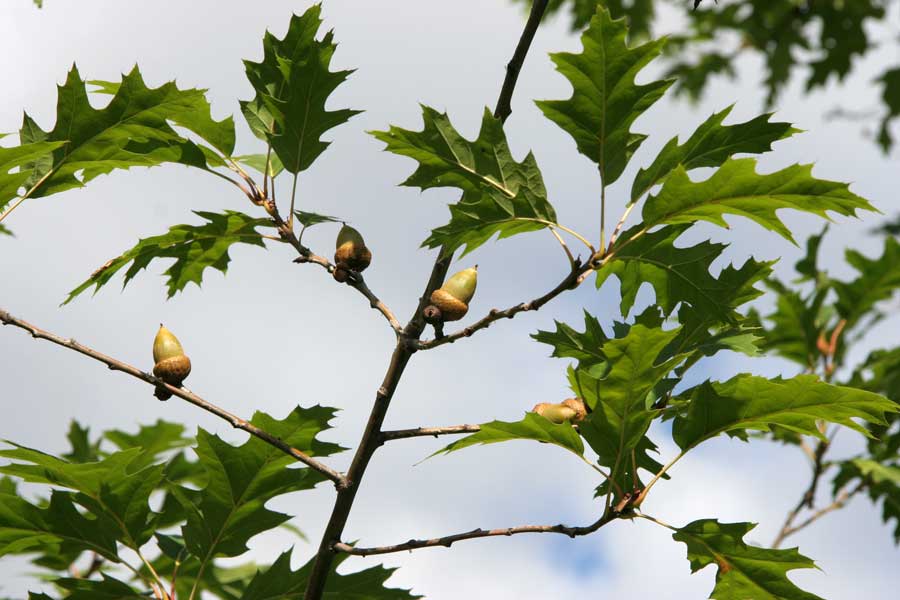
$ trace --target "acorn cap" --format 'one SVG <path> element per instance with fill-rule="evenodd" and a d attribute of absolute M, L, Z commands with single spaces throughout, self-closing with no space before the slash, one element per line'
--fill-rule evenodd
<path fill-rule="evenodd" d="M 561 404 L 574 410 L 576 414 L 571 420 L 574 422 L 580 422 L 586 418 L 587 414 L 587 410 L 584 402 L 578 397 L 566 399 Z"/>
<path fill-rule="evenodd" d="M 576 410 L 571 407 L 564 404 L 540 403 L 535 405 L 532 411 L 557 424 L 561 424 L 567 421 L 574 420 L 576 416 Z"/>
<path fill-rule="evenodd" d="M 372 257 L 372 253 L 366 246 L 361 234 L 355 229 L 344 224 L 337 236 L 335 253 L 334 258 L 336 264 L 345 266 L 351 270 L 356 271 L 362 271 L 370 265 Z"/>
<path fill-rule="evenodd" d="M 157 362 L 153 370 L 153 374 L 167 383 L 176 387 L 180 387 L 182 383 L 190 373 L 191 369 L 191 363 L 189 357 L 183 355 L 170 357 Z"/>
<path fill-rule="evenodd" d="M 183 349 L 179 341 L 172 332 L 161 324 L 154 341 L 153 350 L 153 357 L 154 363 L 158 363 L 163 360 L 174 357 L 184 355 Z"/>
<path fill-rule="evenodd" d="M 439 309 L 442 321 L 455 321 L 461 319 L 468 312 L 468 305 L 447 292 L 443 289 L 438 289 L 431 294 L 430 299 L 433 305 Z"/>

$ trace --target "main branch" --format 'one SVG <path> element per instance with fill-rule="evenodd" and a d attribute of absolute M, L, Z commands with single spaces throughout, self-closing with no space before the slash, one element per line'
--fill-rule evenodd
<path fill-rule="evenodd" d="M 449 548 L 453 543 L 465 540 L 489 537 L 506 536 L 527 533 L 553 533 L 562 534 L 572 538 L 592 534 L 619 516 L 615 511 L 609 511 L 591 525 L 579 527 L 561 524 L 553 525 L 529 525 L 506 528 L 485 530 L 480 528 L 465 532 L 432 539 L 410 540 L 404 543 L 387 546 L 364 548 L 357 547 L 344 543 L 338 543 L 333 546 L 336 551 L 358 556 L 368 556 L 414 550 L 424 548 L 441 546 Z"/>
<path fill-rule="evenodd" d="M 11 325 L 29 332 L 33 338 L 46 340 L 63 347 L 77 352 L 107 365 L 110 370 L 123 372 L 154 386 L 163 388 L 172 394 L 196 406 L 229 422 L 234 428 L 243 430 L 267 443 L 323 475 L 334 483 L 339 491 L 346 486 L 346 477 L 303 452 L 285 443 L 280 439 L 257 427 L 248 421 L 230 413 L 185 389 L 172 386 L 138 368 L 99 352 L 72 339 L 63 338 L 10 315 L 7 311 L 0 309 L 0 321 L 4 325 Z"/>
<path fill-rule="evenodd" d="M 415 352 L 425 326 L 423 311 L 430 301 L 431 293 L 443 285 L 453 255 L 441 247 L 424 291 L 412 316 L 405 328 L 400 332 L 384 379 L 377 392 L 368 422 L 347 475 L 347 487 L 339 492 L 313 562 L 303 600 L 321 600 L 336 554 L 335 545 L 341 542 L 342 535 L 363 476 L 374 453 L 381 444 L 381 428 L 394 393 L 411 356 Z M 503 121 L 509 116 L 509 102 L 515 86 L 517 76 L 547 4 L 547 0 L 535 0 L 530 17 L 510 64 L 517 65 L 515 69 L 509 67 L 495 114 Z M 278 229 L 292 241 L 296 239 L 291 230 Z M 295 245 L 299 251 L 302 246 L 298 240 Z M 506 111 L 501 110 L 505 104 Z"/>

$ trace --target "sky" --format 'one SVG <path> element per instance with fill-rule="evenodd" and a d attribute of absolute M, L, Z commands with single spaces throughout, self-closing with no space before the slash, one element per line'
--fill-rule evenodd
<path fill-rule="evenodd" d="M 294 264 L 288 247 L 235 247 L 227 276 L 215 272 L 167 302 L 159 264 L 120 290 L 117 283 L 60 308 L 66 293 L 111 257 L 174 224 L 199 222 L 190 210 L 254 210 L 242 195 L 216 178 L 175 165 L 110 174 L 81 189 L 27 202 L 7 220 L 17 237 L 0 239 L 0 307 L 28 321 L 150 370 L 152 340 L 160 321 L 177 334 L 194 364 L 188 387 L 210 401 L 247 418 L 257 409 L 281 418 L 297 405 L 324 404 L 342 409 L 326 439 L 355 447 L 393 346 L 392 331 L 356 292 L 334 284 L 320 268 Z M 499 0 L 392 0 L 383 2 L 325 1 L 324 20 L 340 44 L 332 67 L 358 69 L 328 104 L 366 111 L 326 136 L 334 144 L 299 181 L 299 208 L 344 217 L 362 232 L 375 257 L 366 281 L 405 322 L 423 289 L 435 255 L 418 247 L 430 229 L 445 223 L 456 192 L 397 187 L 415 166 L 411 160 L 386 153 L 366 131 L 388 127 L 421 128 L 420 103 L 445 111 L 468 138 L 475 137 L 484 106 L 493 106 L 524 20 L 521 8 Z M 239 154 L 262 151 L 240 118 L 237 100 L 252 97 L 240 60 L 259 60 L 264 30 L 283 35 L 290 17 L 312 3 L 279 1 L 234 3 L 160 0 L 149 5 L 95 0 L 48 0 L 39 12 L 29 0 L 7 0 L 0 5 L 0 72 L 6 84 L 0 100 L 0 132 L 18 129 L 23 108 L 47 130 L 55 120 L 55 84 L 62 83 L 74 59 L 85 79 L 112 80 L 138 63 L 147 82 L 155 86 L 177 77 L 179 86 L 208 88 L 216 118 L 236 115 Z M 602 508 L 592 498 L 597 474 L 563 450 L 523 441 L 478 448 L 419 462 L 450 440 L 419 439 L 392 443 L 377 451 L 356 501 L 344 538 L 369 546 L 468 530 L 538 523 L 589 524 Z M 435 599 L 482 598 L 501 600 L 583 596 L 600 597 L 705 598 L 713 587 L 713 568 L 691 576 L 683 545 L 649 522 L 618 522 L 586 538 L 540 535 L 470 541 L 443 548 L 345 562 L 350 571 L 381 562 L 400 568 L 389 582 Z M 588 284 L 541 309 L 498 324 L 468 340 L 415 355 L 393 399 L 387 429 L 518 419 L 536 403 L 567 398 L 566 361 L 548 358 L 549 348 L 528 338 L 559 319 L 580 326 L 584 308 L 608 323 L 618 317 L 616 285 L 598 291 Z M 161 418 L 213 431 L 236 443 L 245 439 L 223 422 L 175 399 L 160 404 L 146 384 L 51 344 L 33 341 L 19 329 L 0 330 L 0 376 L 3 382 L 1 438 L 53 452 L 65 451 L 64 435 L 73 418 L 95 430 L 127 429 Z M 677 465 L 644 505 L 646 512 L 677 526 L 702 518 L 760 523 L 747 539 L 768 545 L 809 481 L 805 459 L 797 449 L 722 439 L 708 442 Z M 858 124 L 827 121 L 821 116 L 836 105 L 869 107 L 878 101 L 871 79 L 896 58 L 888 48 L 859 64 L 851 80 L 805 97 L 795 80 L 777 103 L 777 117 L 805 130 L 760 160 L 765 173 L 797 162 L 814 163 L 816 176 L 847 182 L 888 216 L 896 214 L 897 152 L 885 158 L 860 132 Z M 506 128 L 515 157 L 533 149 L 561 222 L 599 237 L 599 180 L 592 164 L 577 153 L 571 138 L 542 116 L 531 100 L 566 98 L 571 89 L 547 57 L 551 51 L 578 51 L 580 44 L 563 19 L 551 19 L 540 29 L 522 73 Z M 794 582 L 831 600 L 890 597 L 900 585 L 899 553 L 869 500 L 856 497 L 848 507 L 787 540 L 816 561 L 822 570 L 793 571 Z M 479 285 L 469 318 L 542 295 L 564 275 L 568 264 L 552 237 L 542 231 L 487 245 L 458 262 L 459 269 L 479 263 Z M 650 136 L 609 198 L 610 215 L 621 213 L 631 178 L 673 135 L 687 135 L 710 114 L 736 102 L 730 123 L 762 113 L 764 92 L 759 61 L 741 58 L 739 82 L 713 81 L 703 101 L 694 106 L 668 96 L 634 125 Z M 311 557 L 333 502 L 333 489 L 321 484 L 316 490 L 276 500 L 271 507 L 292 513 L 311 542 L 277 531 L 252 540 L 253 556 L 265 563 L 293 544 L 295 566 Z M 730 231 L 699 225 L 691 236 L 732 243 L 722 263 L 780 259 L 776 272 L 787 279 L 801 250 L 744 220 L 733 219 Z M 842 257 L 846 245 L 872 256 L 882 243 L 868 232 L 883 217 L 866 215 L 863 220 L 839 219 L 822 248 L 823 262 L 836 277 L 851 274 Z M 700 376 L 721 381 L 739 372 L 794 375 L 785 361 L 727 355 L 702 365 Z M 0 558 L 0 594 L 18 597 L 41 588 L 23 558 Z M 894 316 L 850 358 L 900 342 L 900 321 Z M 822 227 L 811 215 L 781 214 L 800 239 Z M 324 225 L 303 238 L 320 254 L 328 254 L 336 231 Z M 652 430 L 664 463 L 677 452 L 665 427 Z M 862 441 L 850 431 L 838 437 L 836 455 L 854 453 Z M 336 468 L 347 468 L 352 452 L 328 460 Z M 678 19 L 666 13 L 661 27 L 677 31 Z"/>

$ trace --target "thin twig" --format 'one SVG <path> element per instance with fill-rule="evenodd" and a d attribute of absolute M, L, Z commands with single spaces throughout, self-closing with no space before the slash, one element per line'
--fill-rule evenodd
<path fill-rule="evenodd" d="M 843 508 L 850 499 L 864 489 L 866 485 L 866 481 L 861 481 L 858 485 L 851 490 L 842 490 L 831 504 L 816 511 L 806 519 L 799 524 L 782 530 L 775 542 L 773 547 L 777 548 L 785 538 L 803 529 L 829 513 Z"/>
<path fill-rule="evenodd" d="M 406 542 L 394 545 L 365 548 L 356 547 L 342 542 L 333 545 L 334 551 L 359 556 L 368 556 L 408 551 L 424 548 L 441 546 L 449 548 L 456 542 L 465 540 L 490 537 L 505 536 L 527 533 L 553 533 L 565 535 L 571 538 L 588 535 L 597 531 L 605 525 L 619 517 L 615 512 L 608 511 L 602 517 L 590 525 L 580 527 L 561 524 L 553 525 L 532 525 L 486 530 L 480 528 L 465 532 L 431 539 L 412 539 Z"/>
<path fill-rule="evenodd" d="M 345 476 L 247 421 L 230 413 L 187 390 L 170 385 L 154 376 L 126 363 L 99 352 L 72 339 L 63 338 L 10 315 L 7 311 L 0 309 L 0 322 L 5 325 L 12 325 L 30 333 L 33 338 L 46 340 L 63 347 L 75 351 L 107 365 L 110 370 L 122 372 L 166 391 L 196 406 L 229 422 L 234 428 L 242 430 L 262 440 L 333 481 L 339 490 L 347 484 Z"/>
<path fill-rule="evenodd" d="M 567 257 L 571 267 L 575 267 L 575 259 L 572 253 L 568 247 L 565 241 L 553 227 L 550 227 L 549 230 L 558 242 L 565 253 Z"/>
<path fill-rule="evenodd" d="M 506 74 L 493 116 L 505 122 L 512 112 L 511 101 L 518 77 L 527 54 L 546 10 L 549 0 L 534 0 L 529 16 L 514 53 L 506 68 Z"/>
<path fill-rule="evenodd" d="M 828 440 L 820 440 L 817 445 L 815 450 L 810 483 L 798 502 L 788 513 L 782 526 L 772 544 L 772 548 L 778 548 L 785 538 L 794 530 L 794 522 L 805 507 L 813 510 L 818 484 L 826 468 L 824 457 L 829 445 Z"/>
<path fill-rule="evenodd" d="M 467 433 L 475 433 L 481 430 L 480 425 L 467 425 L 463 425 L 440 427 L 422 427 L 411 429 L 387 431 L 381 432 L 380 437 L 381 443 L 402 439 L 431 436 L 436 438 L 443 435 L 455 435 Z"/>
<path fill-rule="evenodd" d="M 486 328 L 496 321 L 506 318 L 510 319 L 519 313 L 538 310 L 545 304 L 567 290 L 577 287 L 582 275 L 592 271 L 591 261 L 582 266 L 576 259 L 569 274 L 554 288 L 542 296 L 528 302 L 521 303 L 503 310 L 493 309 L 484 317 L 466 328 L 440 338 L 425 341 L 418 343 L 418 349 L 423 350 L 431 349 L 445 344 L 452 343 L 462 338 L 469 337 L 478 331 Z"/>

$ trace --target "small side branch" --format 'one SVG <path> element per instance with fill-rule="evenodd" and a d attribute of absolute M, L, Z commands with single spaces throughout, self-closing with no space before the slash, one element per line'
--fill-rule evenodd
<path fill-rule="evenodd" d="M 506 74 L 493 116 L 505 122 L 512 112 L 511 101 L 518 77 L 529 49 L 538 29 L 543 16 L 550 0 L 534 0 L 529 16 L 514 53 L 506 68 Z"/>
<path fill-rule="evenodd" d="M 449 548 L 456 542 L 465 540 L 490 537 L 507 536 L 528 533 L 553 533 L 565 535 L 571 538 L 588 535 L 595 532 L 619 516 L 614 511 L 609 511 L 591 525 L 579 527 L 560 524 L 554 525 L 529 525 L 506 528 L 485 530 L 480 528 L 465 532 L 432 539 L 410 540 L 404 543 L 387 546 L 364 548 L 357 547 L 341 542 L 333 545 L 333 551 L 358 556 L 368 556 L 408 551 L 424 548 L 441 546 Z"/>
<path fill-rule="evenodd" d="M 781 529 L 772 544 L 772 548 L 778 548 L 785 538 L 792 533 L 799 529 L 794 527 L 794 523 L 804 507 L 813 509 L 814 505 L 815 497 L 819 481 L 825 470 L 824 456 L 829 446 L 829 442 L 825 440 L 820 440 L 813 454 L 813 471 L 810 483 L 808 487 L 798 502 L 786 517 Z"/>
<path fill-rule="evenodd" d="M 12 325 L 28 332 L 33 338 L 46 340 L 63 347 L 77 352 L 107 365 L 110 370 L 123 372 L 154 386 L 162 388 L 176 396 L 230 423 L 234 428 L 242 430 L 260 439 L 333 481 L 338 489 L 345 487 L 347 483 L 343 475 L 299 450 L 287 444 L 280 439 L 257 427 L 248 421 L 230 413 L 183 388 L 177 388 L 131 365 L 101 353 L 72 339 L 66 339 L 39 328 L 23 320 L 14 317 L 4 310 L 0 309 L 0 321 L 4 325 Z"/>
<path fill-rule="evenodd" d="M 440 338 L 423 341 L 418 344 L 418 349 L 427 350 L 471 336 L 475 333 L 490 326 L 494 322 L 503 319 L 510 319 L 519 313 L 538 310 L 545 304 L 567 290 L 577 287 L 585 274 L 592 270 L 591 260 L 584 266 L 576 259 L 569 274 L 553 289 L 542 296 L 528 302 L 524 302 L 503 310 L 492 309 L 489 314 L 466 328 Z"/>
<path fill-rule="evenodd" d="M 462 425 L 442 427 L 422 427 L 411 429 L 387 431 L 383 431 L 380 437 L 382 443 L 395 440 L 431 436 L 436 438 L 443 435 L 455 435 L 467 433 L 475 433 L 481 430 L 480 425 L 467 425 Z"/>
<path fill-rule="evenodd" d="M 382 314 L 388 322 L 393 330 L 398 336 L 402 331 L 402 326 L 399 321 L 389 307 L 377 297 L 367 285 L 362 275 L 357 272 L 351 272 L 346 284 L 355 289 L 369 301 L 370 307 L 376 310 Z M 297 246 L 299 251 L 301 255 L 292 262 L 300 264 L 309 263 L 316 264 L 322 267 L 329 273 L 334 272 L 335 266 L 326 258 L 313 253 L 298 242 Z M 299 250 L 301 247 L 303 251 Z"/>

